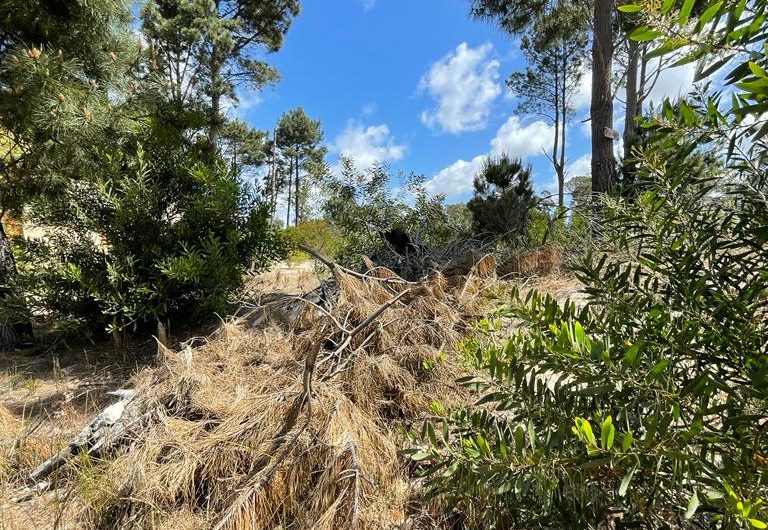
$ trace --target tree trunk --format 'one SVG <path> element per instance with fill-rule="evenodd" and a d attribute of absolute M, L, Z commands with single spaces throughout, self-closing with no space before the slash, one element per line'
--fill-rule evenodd
<path fill-rule="evenodd" d="M 594 25 L 592 49 L 593 69 L 590 115 L 591 121 L 592 145 L 592 194 L 610 192 L 614 181 L 615 163 L 611 134 L 613 129 L 613 100 L 611 90 L 611 75 L 613 52 L 612 25 L 613 0 L 595 0 L 594 13 Z"/>
<path fill-rule="evenodd" d="M 14 277 L 17 271 L 9 240 L 0 221 L 0 299 L 10 294 L 6 284 L 10 279 Z M 18 348 L 21 344 L 20 337 L 13 322 L 0 318 L 0 351 L 6 352 Z"/>
<path fill-rule="evenodd" d="M 557 174 L 558 178 L 558 207 L 564 208 L 565 158 L 567 119 L 568 115 L 567 70 L 567 58 L 564 52 L 562 55 L 563 59 L 562 67 L 563 77 L 561 85 L 561 137 L 559 159 L 558 165 L 559 169 Z"/>
<path fill-rule="evenodd" d="M 210 68 L 211 78 L 211 101 L 209 131 L 209 141 L 215 153 L 218 149 L 218 142 L 222 123 L 220 111 L 222 92 L 222 87 L 221 72 L 222 64 L 218 56 L 218 47 L 214 44 L 211 48 Z M 215 1 L 216 12 L 219 13 L 219 0 Z"/>
<path fill-rule="evenodd" d="M 298 154 L 296 155 L 295 164 L 295 206 L 294 210 L 295 226 L 299 226 L 300 216 L 299 208 L 300 198 L 299 196 L 300 192 L 300 186 L 299 163 L 299 159 Z M 296 149 L 297 153 L 298 153 L 299 146 L 297 144 Z"/>
<path fill-rule="evenodd" d="M 562 170 L 559 164 L 558 160 L 559 144 L 560 140 L 561 116 L 560 112 L 561 106 L 560 97 L 561 93 L 560 88 L 560 78 L 559 73 L 555 71 L 554 79 L 555 83 L 554 90 L 555 97 L 553 103 L 554 103 L 555 117 L 554 124 L 555 128 L 552 151 L 552 163 L 556 172 L 558 180 L 558 205 L 560 208 L 563 204 L 563 188 L 561 184 L 561 176 Z"/>
<path fill-rule="evenodd" d="M 286 222 L 286 228 L 290 226 L 290 218 L 292 199 L 292 178 L 293 168 L 292 166 L 293 162 L 291 158 L 291 160 L 288 175 L 287 189 L 288 189 L 287 207 Z"/>
<path fill-rule="evenodd" d="M 638 75 L 639 55 L 640 51 L 638 42 L 628 38 L 628 66 L 626 78 L 626 106 L 625 123 L 623 136 L 624 140 L 624 155 L 625 159 L 629 155 L 636 136 L 636 124 L 635 119 L 638 114 Z"/>

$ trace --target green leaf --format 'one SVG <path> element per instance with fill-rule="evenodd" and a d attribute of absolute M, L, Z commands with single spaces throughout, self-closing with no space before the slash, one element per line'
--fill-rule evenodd
<path fill-rule="evenodd" d="M 681 9 L 680 13 L 678 17 L 678 24 L 682 26 L 686 24 L 688 21 L 693 8 L 697 0 L 685 0 Z"/>
<path fill-rule="evenodd" d="M 655 378 L 661 374 L 667 367 L 670 363 L 669 359 L 663 359 L 655 364 L 648 374 L 648 378 Z"/>
<path fill-rule="evenodd" d="M 765 529 L 768 528 L 768 525 L 764 522 L 760 520 L 751 518 L 749 518 L 748 521 L 751 526 L 755 528 L 761 529 Z"/>
<path fill-rule="evenodd" d="M 410 457 L 414 461 L 422 461 L 427 459 L 431 457 L 431 453 L 427 452 L 417 452 Z"/>
<path fill-rule="evenodd" d="M 528 435 L 530 444 L 532 449 L 536 449 L 536 440 L 537 440 L 534 426 L 532 420 L 529 420 L 528 425 Z"/>
<path fill-rule="evenodd" d="M 748 64 L 749 68 L 753 75 L 763 78 L 768 77 L 768 74 L 766 74 L 766 71 L 753 61 L 749 61 Z"/>
<path fill-rule="evenodd" d="M 721 8 L 725 2 L 721 1 L 717 2 L 706 9 L 699 18 L 699 28 L 703 28 L 707 23 L 711 21 Z"/>
<path fill-rule="evenodd" d="M 642 10 L 642 7 L 638 5 L 632 4 L 627 4 L 623 5 L 617 7 L 618 10 L 625 13 L 634 13 L 638 12 Z"/>
<path fill-rule="evenodd" d="M 690 498 L 685 515 L 685 519 L 691 519 L 697 510 L 699 505 L 699 501 L 697 492 L 694 492 L 693 496 Z"/>
<path fill-rule="evenodd" d="M 601 446 L 605 449 L 611 449 L 613 445 L 614 441 L 615 433 L 615 428 L 612 423 L 612 417 L 608 416 L 603 422 L 601 426 Z"/>
<path fill-rule="evenodd" d="M 624 497 L 628 489 L 630 483 L 634 474 L 637 469 L 637 465 L 635 465 L 624 477 L 621 482 L 619 488 L 618 492 L 619 496 Z"/>
<path fill-rule="evenodd" d="M 641 26 L 634 30 L 629 36 L 633 40 L 640 42 L 653 40 L 658 37 L 662 35 L 662 32 L 653 29 L 647 26 Z"/>
<path fill-rule="evenodd" d="M 633 440 L 633 436 L 630 430 L 624 434 L 624 435 L 622 439 L 622 450 L 623 452 L 627 452 L 631 447 Z"/>
<path fill-rule="evenodd" d="M 627 351 L 624 356 L 624 362 L 631 366 L 635 364 L 639 356 L 640 350 L 642 346 L 642 340 L 639 340 L 632 345 Z"/>
<path fill-rule="evenodd" d="M 665 0 L 661 8 L 661 14 L 665 14 L 671 10 L 674 5 L 676 1 L 677 0 Z"/>

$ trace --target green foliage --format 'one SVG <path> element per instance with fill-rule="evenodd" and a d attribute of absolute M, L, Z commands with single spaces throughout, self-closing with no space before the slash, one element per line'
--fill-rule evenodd
<path fill-rule="evenodd" d="M 462 378 L 462 383 L 480 392 L 476 408 L 457 411 L 425 426 L 417 454 L 432 493 L 440 495 L 467 516 L 467 526 L 530 528 L 537 525 L 595 528 L 619 513 L 622 523 L 654 528 L 691 524 L 759 527 L 767 517 L 760 507 L 767 494 L 763 458 L 766 448 L 762 433 L 768 389 L 768 363 L 764 354 L 768 333 L 768 273 L 765 247 L 768 204 L 761 191 L 712 179 L 677 178 L 675 168 L 648 164 L 644 169 L 657 175 L 637 203 L 622 201 L 606 205 L 607 241 L 600 254 L 588 255 L 576 269 L 591 302 L 584 309 L 532 293 L 500 309 L 499 316 L 520 318 L 529 325 L 502 343 L 491 328 L 473 353 L 474 362 L 487 376 Z"/>
<path fill-rule="evenodd" d="M 485 238 L 498 237 L 510 243 L 518 241 L 526 235 L 529 225 L 530 211 L 536 204 L 532 188 L 530 167 L 524 167 L 519 159 L 514 160 L 504 154 L 496 158 L 490 158 L 485 161 L 481 170 L 474 180 L 474 197 L 466 204 L 473 216 L 473 229 L 478 236 Z"/>
<path fill-rule="evenodd" d="M 39 311 L 65 320 L 85 322 L 93 329 L 104 329 L 105 325 L 134 330 L 143 324 L 182 318 L 199 319 L 225 307 L 230 293 L 241 285 L 246 268 L 259 270 L 282 255 L 283 246 L 268 226 L 266 208 L 257 203 L 224 164 L 208 161 L 204 142 L 188 143 L 181 132 L 157 115 L 141 142 L 121 148 L 104 148 L 93 154 L 100 157 L 100 171 L 90 180 L 83 182 L 55 201 L 49 200 L 35 205 L 32 219 L 40 225 L 51 227 L 49 240 L 25 244 L 19 259 L 28 303 Z"/>
<path fill-rule="evenodd" d="M 326 256 L 336 256 L 342 243 L 337 229 L 332 226 L 327 220 L 307 220 L 302 222 L 298 226 L 288 227 L 283 231 L 286 241 L 294 248 L 288 256 L 289 261 L 299 263 L 310 259 L 309 255 L 295 248 L 299 244 L 306 245 L 319 251 Z"/>
<path fill-rule="evenodd" d="M 427 478 L 428 489 L 462 514 L 465 526 L 491 528 L 566 527 L 717 528 L 766 528 L 766 406 L 768 399 L 768 206 L 764 143 L 761 130 L 742 125 L 764 121 L 760 106 L 752 106 L 739 116 L 743 96 L 759 102 L 759 86 L 751 84 L 761 71 L 746 62 L 729 73 L 730 82 L 746 92 L 731 99 L 731 108 L 720 106 L 720 94 L 699 94 L 677 104 L 665 103 L 658 115 L 641 125 L 647 134 L 634 156 L 636 184 L 633 198 L 605 199 L 600 212 L 602 242 L 598 252 L 589 252 L 574 268 L 589 300 L 583 307 L 532 292 L 499 309 L 498 317 L 519 319 L 526 325 L 502 342 L 498 326 L 479 327 L 479 336 L 463 345 L 463 355 L 485 374 L 459 380 L 480 395 L 473 408 L 443 413 L 425 423 L 411 455 Z M 751 59 L 763 60 L 765 2 L 710 2 L 699 12 L 702 2 L 644 2 L 643 7 L 661 16 L 632 34 L 639 41 L 659 38 L 667 29 L 691 33 L 689 60 L 701 59 L 702 74 L 715 72 L 724 62 L 708 67 L 714 45 L 723 45 L 725 54 L 744 52 L 744 34 L 755 44 Z M 664 40 L 657 55 L 675 48 Z M 633 6 L 623 6 L 624 12 L 641 12 Z M 699 19 L 688 25 L 693 12 Z"/>
<path fill-rule="evenodd" d="M 563 208 L 556 208 L 552 210 L 539 208 L 535 208 L 530 211 L 530 224 L 526 239 L 531 246 L 535 247 L 551 243 L 564 250 L 570 255 L 579 254 L 587 250 L 591 235 L 590 227 L 581 211 L 575 208 L 570 210 Z"/>
<path fill-rule="evenodd" d="M 327 171 L 325 160 L 327 148 L 321 145 L 324 135 L 320 121 L 309 118 L 300 106 L 282 115 L 278 122 L 275 133 L 275 141 L 279 150 L 284 163 L 278 166 L 286 170 L 280 174 L 276 173 L 271 177 L 276 179 L 274 192 L 279 193 L 281 189 L 287 187 L 288 195 L 287 213 L 289 218 L 291 209 L 294 208 L 294 225 L 298 225 L 307 209 L 307 202 L 310 186 L 318 184 Z M 293 193 L 293 204 L 291 204 L 291 193 Z"/>
<path fill-rule="evenodd" d="M 634 3 L 622 6 L 621 11 L 639 13 L 643 24 L 633 31 L 630 37 L 639 41 L 652 40 L 655 46 L 648 54 L 649 58 L 678 53 L 680 57 L 673 66 L 696 63 L 695 81 L 705 80 L 718 73 L 722 74 L 726 87 L 733 90 L 730 99 L 719 103 L 717 93 L 711 98 L 724 108 L 723 116 L 728 122 L 730 133 L 729 155 L 733 153 L 738 143 L 750 138 L 752 154 L 759 157 L 764 151 L 763 140 L 768 132 L 768 120 L 765 113 L 768 108 L 768 60 L 764 45 L 767 36 L 768 2 L 764 0 L 746 1 L 686 0 L 676 1 Z"/>
<path fill-rule="evenodd" d="M 452 223 L 443 204 L 443 196 L 430 196 L 423 185 L 423 176 L 411 175 L 401 184 L 408 194 L 396 194 L 390 187 L 392 179 L 385 166 L 377 164 L 360 171 L 351 159 L 342 159 L 342 170 L 340 174 L 329 174 L 323 183 L 326 199 L 323 209 L 325 216 L 339 231 L 342 238 L 335 257 L 343 263 L 353 265 L 359 262 L 361 255 L 388 255 L 392 252 L 380 233 L 396 228 L 404 230 L 415 241 L 434 246 L 441 246 L 460 233 L 461 228 Z"/>

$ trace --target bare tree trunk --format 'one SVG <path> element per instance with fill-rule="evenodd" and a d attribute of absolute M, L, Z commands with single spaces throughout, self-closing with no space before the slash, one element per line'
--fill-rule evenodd
<path fill-rule="evenodd" d="M 646 91 L 648 60 L 644 57 L 647 50 L 647 43 L 645 42 L 639 47 L 638 56 L 641 57 L 640 62 L 639 86 L 637 91 L 638 97 L 636 104 L 636 115 L 643 115 L 643 107 L 644 101 L 647 96 Z"/>
<path fill-rule="evenodd" d="M 594 13 L 594 25 L 592 49 L 593 69 L 590 116 L 591 120 L 592 146 L 592 194 L 610 192 L 614 181 L 615 161 L 611 134 L 613 130 L 613 101 L 611 87 L 611 78 L 613 51 L 612 26 L 613 0 L 595 0 Z"/>
<path fill-rule="evenodd" d="M 271 222 L 274 223 L 277 199 L 277 178 L 276 163 L 277 141 L 277 131 L 275 128 L 273 135 L 272 156 L 270 172 L 271 172 L 271 183 L 270 204 L 270 216 L 272 220 Z"/>
<path fill-rule="evenodd" d="M 299 163 L 299 158 L 297 153 L 295 161 L 295 206 L 294 210 L 295 226 L 299 226 L 300 216 L 299 208 L 300 198 L 300 186 Z M 297 144 L 296 148 L 296 152 L 298 153 L 299 147 Z"/>
<path fill-rule="evenodd" d="M 638 115 L 638 75 L 639 57 L 640 51 L 638 42 L 628 38 L 628 65 L 626 79 L 626 104 L 625 123 L 623 136 L 624 140 L 624 155 L 625 159 L 629 155 L 636 136 L 636 124 L 635 119 Z"/>
<path fill-rule="evenodd" d="M 10 242 L 0 220 L 0 302 L 4 296 L 9 294 L 6 282 L 12 278 L 17 273 L 15 262 L 10 245 Z M 13 322 L 0 318 L 0 351 L 10 351 L 21 346 L 21 341 L 17 329 Z"/>
<path fill-rule="evenodd" d="M 558 159 L 559 144 L 560 140 L 561 116 L 560 111 L 561 107 L 560 100 L 560 89 L 559 82 L 560 80 L 558 72 L 555 72 L 555 84 L 554 91 L 555 97 L 554 99 L 555 117 L 554 123 L 555 127 L 552 151 L 552 161 L 558 180 L 558 206 L 563 206 L 563 188 L 561 182 L 561 176 L 562 170 L 559 164 Z"/>
<path fill-rule="evenodd" d="M 286 224 L 286 228 L 290 226 L 290 218 L 292 198 L 292 178 L 293 166 L 292 168 L 293 161 L 291 160 L 289 169 L 288 174 L 288 181 L 287 186 L 288 192 L 287 205 Z"/>
<path fill-rule="evenodd" d="M 567 88 L 567 57 L 563 54 L 562 68 L 563 76 L 561 87 L 561 95 L 560 99 L 561 109 L 561 128 L 560 132 L 561 136 L 559 159 L 558 163 L 559 169 L 557 174 L 558 180 L 558 207 L 564 208 L 565 161 L 566 135 L 568 109 Z"/>

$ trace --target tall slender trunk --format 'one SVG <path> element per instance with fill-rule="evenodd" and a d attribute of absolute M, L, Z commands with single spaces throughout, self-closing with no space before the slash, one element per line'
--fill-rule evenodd
<path fill-rule="evenodd" d="M 209 132 L 209 141 L 213 149 L 217 150 L 218 141 L 222 124 L 220 112 L 222 89 L 221 70 L 223 66 L 219 57 L 218 47 L 214 44 L 211 48 L 210 70 L 211 76 L 211 102 Z M 219 15 L 220 0 L 214 0 L 216 14 Z"/>
<path fill-rule="evenodd" d="M 643 42 L 640 46 L 638 52 L 638 56 L 641 57 L 640 62 L 640 66 L 639 83 L 637 91 L 638 97 L 636 105 L 636 116 L 643 116 L 643 107 L 644 101 L 647 96 L 646 92 L 647 72 L 648 61 L 645 56 L 647 49 L 647 43 Z"/>
<path fill-rule="evenodd" d="M 295 206 L 294 210 L 295 222 L 295 226 L 299 226 L 300 216 L 299 208 L 300 200 L 300 186 L 299 163 L 299 156 L 297 153 L 295 160 Z M 298 154 L 299 147 L 300 146 L 296 145 L 296 151 Z"/>
<path fill-rule="evenodd" d="M 293 159 L 291 159 L 288 174 L 288 180 L 287 184 L 288 192 L 287 204 L 286 225 L 286 229 L 290 224 L 290 218 L 292 198 L 292 181 L 293 163 Z"/>
<path fill-rule="evenodd" d="M 11 250 L 10 243 L 0 220 L 0 302 L 4 296 L 10 294 L 6 284 L 17 272 L 14 258 Z M 7 352 L 19 347 L 21 344 L 20 336 L 13 322 L 0 318 L 0 352 Z"/>
<path fill-rule="evenodd" d="M 273 135 L 272 156 L 270 172 L 271 172 L 271 179 L 270 186 L 271 184 L 270 197 L 270 212 L 271 222 L 274 223 L 277 200 L 277 185 L 276 162 L 277 140 L 277 132 L 275 128 Z"/>
<path fill-rule="evenodd" d="M 615 163 L 611 133 L 613 129 L 613 100 L 611 90 L 611 73 L 613 53 L 612 24 L 614 0 L 595 0 L 594 13 L 594 26 L 592 48 L 593 71 L 590 115 L 592 139 L 592 157 L 591 162 L 593 194 L 610 192 L 614 181 Z"/>
<path fill-rule="evenodd" d="M 639 42 L 628 38 L 628 63 L 626 79 L 626 104 L 625 123 L 623 136 L 624 140 L 624 155 L 625 159 L 629 155 L 636 136 L 636 124 L 635 119 L 638 115 L 638 75 L 639 57 L 640 51 L 639 46 Z"/>
<path fill-rule="evenodd" d="M 221 126 L 221 117 L 220 113 L 221 97 L 221 66 L 215 56 L 217 47 L 213 46 L 212 57 L 210 66 L 211 72 L 211 104 L 209 121 L 209 141 L 213 149 L 217 149 Z"/>
<path fill-rule="evenodd" d="M 566 133 L 568 108 L 567 95 L 567 77 L 568 79 L 567 64 L 568 58 L 566 55 L 565 45 L 562 49 L 562 76 L 560 102 L 561 108 L 561 124 L 560 133 L 561 135 L 557 177 L 558 177 L 558 207 L 564 208 L 565 161 Z"/>
<path fill-rule="evenodd" d="M 553 142 L 551 158 L 558 180 L 558 206 L 562 206 L 562 188 L 560 185 L 560 179 L 561 169 L 558 162 L 558 155 L 560 138 L 561 116 L 560 111 L 561 107 L 560 102 L 560 73 L 555 69 L 554 76 L 554 99 L 553 101 L 555 113 L 554 120 L 554 126 L 555 128 Z"/>

